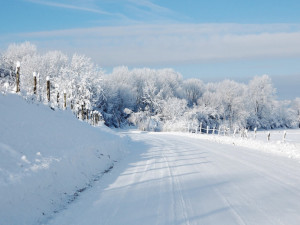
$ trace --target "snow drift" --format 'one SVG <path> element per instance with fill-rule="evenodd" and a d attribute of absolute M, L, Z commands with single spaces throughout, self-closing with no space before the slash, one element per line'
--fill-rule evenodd
<path fill-rule="evenodd" d="M 0 95 L 0 169 L 0 194 L 1 198 L 0 211 L 0 224 L 37 224 L 44 223 L 56 212 L 66 207 L 67 203 L 73 201 L 79 193 L 89 186 L 114 164 L 125 152 L 124 148 L 128 141 L 125 137 L 122 137 L 103 127 L 93 127 L 86 123 L 77 120 L 70 111 L 54 111 L 43 105 L 29 104 L 17 95 Z"/>

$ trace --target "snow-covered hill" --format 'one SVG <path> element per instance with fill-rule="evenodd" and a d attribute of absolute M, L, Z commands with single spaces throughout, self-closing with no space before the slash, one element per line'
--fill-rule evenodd
<path fill-rule="evenodd" d="M 53 111 L 47 106 L 28 103 L 16 95 L 0 95 L 0 194 L 1 198 L 0 211 L 0 224 L 39 224 L 47 220 L 56 212 L 66 207 L 67 203 L 73 201 L 86 188 L 90 186 L 106 171 L 124 154 L 128 139 L 122 137 L 103 127 L 93 127 L 86 123 L 78 121 L 70 111 Z"/>

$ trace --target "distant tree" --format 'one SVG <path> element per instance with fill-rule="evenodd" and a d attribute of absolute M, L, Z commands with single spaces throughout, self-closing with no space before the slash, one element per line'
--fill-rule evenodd
<path fill-rule="evenodd" d="M 182 86 L 183 94 L 183 98 L 187 100 L 188 102 L 188 106 L 191 107 L 198 104 L 198 100 L 201 98 L 205 91 L 205 86 L 201 80 L 197 79 L 187 79 L 189 80 L 184 80 Z"/>
<path fill-rule="evenodd" d="M 255 127 L 270 128 L 269 120 L 270 116 L 271 118 L 273 105 L 275 94 L 275 90 L 273 87 L 270 77 L 268 75 L 264 75 L 260 77 L 256 76 L 254 79 L 249 82 L 248 89 L 248 96 L 247 98 L 249 102 L 250 108 L 249 108 L 251 115 L 248 122 L 251 127 Z"/>
<path fill-rule="evenodd" d="M 295 99 L 292 103 L 292 107 L 295 111 L 296 117 L 296 122 L 298 127 L 300 128 L 300 98 L 295 98 Z"/>

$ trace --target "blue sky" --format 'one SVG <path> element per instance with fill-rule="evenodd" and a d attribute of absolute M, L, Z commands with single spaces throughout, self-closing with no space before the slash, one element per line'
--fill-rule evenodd
<path fill-rule="evenodd" d="M 9 43 L 29 41 L 37 45 L 40 50 L 59 50 L 71 54 L 75 52 L 87 55 L 109 72 L 113 66 L 125 65 L 130 67 L 173 68 L 187 78 L 196 77 L 206 81 L 216 81 L 228 78 L 245 82 L 255 75 L 269 74 L 272 78 L 277 89 L 279 98 L 289 98 L 300 97 L 300 88 L 296 88 L 300 82 L 300 1 L 292 0 L 254 0 L 250 1 L 232 0 L 184 0 L 77 0 L 6 0 L 1 2 L 0 25 L 0 50 L 6 49 Z"/>

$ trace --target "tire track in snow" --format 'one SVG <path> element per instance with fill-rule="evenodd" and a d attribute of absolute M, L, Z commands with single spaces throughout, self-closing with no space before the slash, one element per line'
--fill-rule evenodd
<path fill-rule="evenodd" d="M 134 172 L 131 173 L 135 175 L 133 177 L 134 179 L 129 182 L 129 184 L 124 187 L 120 187 L 123 189 L 122 192 L 121 197 L 118 193 L 118 198 L 114 198 L 119 200 L 117 202 L 117 204 L 115 199 L 114 204 L 110 204 L 118 207 L 111 207 L 113 208 L 113 212 L 106 219 L 104 223 L 106 225 L 107 225 L 111 224 L 112 220 L 116 217 L 120 209 L 122 204 L 121 203 L 126 197 L 127 196 L 129 191 L 132 186 L 132 185 L 137 183 L 141 180 L 144 175 L 148 170 L 150 163 L 151 159 L 147 160 L 146 165 L 144 165 L 141 167 L 144 167 L 143 173 L 139 173 L 141 172 L 139 171 L 141 166 L 137 166 L 134 167 Z M 131 176 L 133 175 L 128 175 Z"/>
<path fill-rule="evenodd" d="M 276 178 L 272 175 L 271 175 L 265 170 L 248 162 L 246 162 L 236 157 L 229 156 L 229 155 L 222 152 L 223 151 L 218 151 L 218 155 L 219 155 L 226 159 L 234 162 L 238 162 L 248 167 L 250 167 L 255 171 L 259 171 L 260 173 L 255 172 L 260 176 L 264 177 L 267 180 L 269 180 L 273 182 L 287 190 L 293 192 L 291 193 L 295 194 L 299 195 L 299 193 L 292 190 L 283 185 L 282 182 L 278 182 L 278 178 Z M 261 208 L 256 206 L 255 202 L 249 200 L 250 198 L 245 196 L 245 194 L 238 185 L 233 182 L 229 184 L 235 188 L 235 189 L 240 190 L 236 193 L 240 193 L 239 198 L 241 198 L 243 202 L 247 202 L 252 203 L 251 205 L 258 211 L 265 216 L 263 217 L 268 220 L 268 224 L 272 224 L 276 225 L 280 224 L 285 225 L 281 221 L 275 218 L 270 217 L 270 215 Z M 244 224 L 243 225 L 247 224 L 240 214 L 230 202 L 220 191 L 218 188 L 215 188 L 216 192 L 233 211 L 234 215 L 239 219 L 240 224 Z M 207 149 L 210 152 L 212 148 L 207 146 L 202 143 L 202 147 Z M 220 171 L 225 169 L 218 166 Z M 263 173 L 268 175 L 262 175 Z M 224 163 L 226 160 L 223 159 Z M 216 151 L 215 148 L 213 151 Z M 215 152 L 213 153 L 216 154 Z"/>
<path fill-rule="evenodd" d="M 163 150 L 162 148 L 162 156 L 164 160 L 167 167 L 168 173 L 170 177 L 171 181 L 172 190 L 173 198 L 174 203 L 173 209 L 176 216 L 179 212 L 182 212 L 184 219 L 186 225 L 190 225 L 186 209 L 187 209 L 187 206 L 183 196 L 182 190 L 182 186 L 178 178 L 179 177 L 174 176 L 174 173 L 173 173 L 171 168 L 170 167 L 169 162 L 166 157 L 164 151 L 165 151 L 165 147 Z M 177 209 L 178 206 L 177 201 L 179 201 L 175 199 L 179 198 L 180 209 L 178 213 Z M 170 145 L 170 143 L 167 143 L 166 146 Z M 170 153 L 170 151 L 168 148 L 168 152 Z"/>

